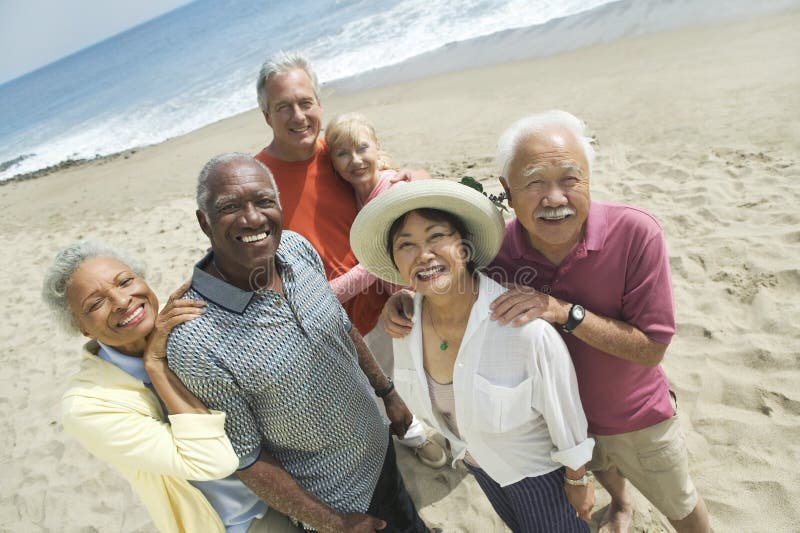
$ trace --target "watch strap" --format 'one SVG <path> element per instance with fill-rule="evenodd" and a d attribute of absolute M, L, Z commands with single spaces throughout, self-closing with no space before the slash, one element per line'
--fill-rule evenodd
<path fill-rule="evenodd" d="M 388 384 L 384 388 L 380 389 L 376 389 L 375 392 L 376 396 L 381 397 L 379 398 L 384 398 L 390 394 L 396 388 L 391 378 L 387 376 Z"/>

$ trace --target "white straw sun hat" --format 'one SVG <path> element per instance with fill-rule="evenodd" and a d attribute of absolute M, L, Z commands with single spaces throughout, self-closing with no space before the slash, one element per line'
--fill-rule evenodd
<path fill-rule="evenodd" d="M 488 264 L 499 251 L 504 235 L 504 224 L 502 216 L 491 200 L 479 192 L 467 186 L 444 179 L 428 179 L 410 182 L 400 182 L 387 191 L 380 194 L 361 210 L 352 225 L 350 235 L 351 247 L 360 264 L 375 276 L 395 284 L 406 284 L 395 265 L 387 248 L 388 234 L 393 222 L 409 211 L 422 208 L 431 208 L 452 213 L 464 222 L 470 236 L 461 236 L 469 241 L 472 252 L 472 261 L 479 267 Z"/>

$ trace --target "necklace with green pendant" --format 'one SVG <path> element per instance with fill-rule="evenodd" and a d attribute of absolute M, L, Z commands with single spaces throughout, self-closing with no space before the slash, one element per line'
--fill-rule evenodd
<path fill-rule="evenodd" d="M 449 346 L 447 339 L 444 339 L 438 332 L 433 319 L 433 315 L 428 310 L 428 315 L 431 326 L 436 336 L 440 339 L 440 343 L 439 347 L 441 351 L 446 351 Z"/>

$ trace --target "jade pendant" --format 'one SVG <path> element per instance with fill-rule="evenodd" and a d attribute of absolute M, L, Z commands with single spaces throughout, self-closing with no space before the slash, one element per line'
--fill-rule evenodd
<path fill-rule="evenodd" d="M 447 350 L 448 346 L 448 342 L 446 340 L 442 340 L 441 344 L 440 345 L 440 350 L 444 351 Z"/>

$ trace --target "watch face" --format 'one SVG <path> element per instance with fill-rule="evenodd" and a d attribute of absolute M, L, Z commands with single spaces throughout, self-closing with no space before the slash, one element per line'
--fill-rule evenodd
<path fill-rule="evenodd" d="M 581 320 L 584 318 L 585 312 L 583 307 L 575 306 L 572 311 L 573 317 L 577 320 Z"/>

